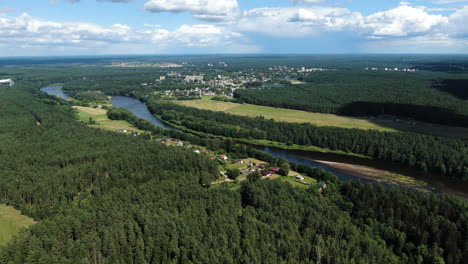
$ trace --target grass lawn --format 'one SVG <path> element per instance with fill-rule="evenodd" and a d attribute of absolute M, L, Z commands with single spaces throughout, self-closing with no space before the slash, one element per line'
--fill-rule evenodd
<path fill-rule="evenodd" d="M 437 136 L 455 137 L 464 139 L 468 139 L 468 128 L 446 126 L 421 122 L 416 122 L 416 124 L 409 124 L 406 122 L 396 122 L 388 120 L 371 119 L 341 116 L 330 114 L 316 113 L 280 108 L 269 107 L 256 105 L 216 101 L 208 97 L 204 97 L 198 100 L 175 101 L 175 103 L 191 107 L 208 110 L 225 112 L 230 114 L 254 117 L 259 116 L 263 116 L 267 119 L 273 119 L 277 121 L 281 121 L 299 123 L 309 123 L 320 126 L 332 126 L 346 128 L 371 129 L 394 132 L 399 131 L 409 131 L 419 133 L 429 134 Z"/>
<path fill-rule="evenodd" d="M 110 120 L 106 114 L 107 110 L 98 108 L 85 107 L 79 106 L 74 106 L 78 111 L 79 120 L 83 122 L 88 122 L 90 117 L 99 124 L 92 125 L 92 127 L 104 129 L 114 131 L 116 131 L 124 129 L 131 130 L 142 133 L 143 131 L 136 128 L 126 121 L 122 120 Z"/>
<path fill-rule="evenodd" d="M 23 228 L 33 225 L 35 221 L 27 216 L 21 215 L 21 212 L 10 206 L 5 206 L 7 205 L 0 204 L 0 246 L 5 245 L 10 238 L 17 233 Z"/>
<path fill-rule="evenodd" d="M 295 180 L 295 176 L 282 176 L 274 179 L 277 180 L 290 183 L 295 187 L 306 189 L 312 186 L 312 187 L 316 187 L 318 181 L 313 178 L 306 176 L 304 177 L 304 181 L 310 183 L 310 185 L 307 185 L 302 183 L 296 179 Z M 294 173 L 292 174 L 298 175 L 298 173 Z"/>

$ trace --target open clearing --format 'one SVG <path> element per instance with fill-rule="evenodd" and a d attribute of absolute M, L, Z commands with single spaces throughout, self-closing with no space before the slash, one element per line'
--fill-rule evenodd
<path fill-rule="evenodd" d="M 399 122 L 395 122 L 390 120 L 370 119 L 341 116 L 331 114 L 315 113 L 296 110 L 255 105 L 226 102 L 211 100 L 211 97 L 204 97 L 198 100 L 176 101 L 175 102 L 182 105 L 201 109 L 226 112 L 230 114 L 253 117 L 260 116 L 277 121 L 300 123 L 309 123 L 320 126 L 330 126 L 346 128 L 371 129 L 394 132 L 399 131 L 408 131 L 429 134 L 437 136 L 455 137 L 464 139 L 468 139 L 468 128 L 447 126 L 418 122 L 411 124 L 403 121 Z"/>
<path fill-rule="evenodd" d="M 298 123 L 310 123 L 321 126 L 332 126 L 348 128 L 376 129 L 388 131 L 397 131 L 392 129 L 377 125 L 368 120 L 334 115 L 330 114 L 314 113 L 302 111 L 254 105 L 226 102 L 211 100 L 208 98 L 204 98 L 199 100 L 195 100 L 177 101 L 177 103 L 187 106 L 214 111 L 220 111 L 232 114 L 252 117 L 261 116 L 265 117 L 267 119 L 273 119 L 277 121 L 293 122 Z"/>
<path fill-rule="evenodd" d="M 92 127 L 104 129 L 114 131 L 123 130 L 121 129 L 131 130 L 142 133 L 143 131 L 138 129 L 127 122 L 123 120 L 111 120 L 107 117 L 105 109 L 87 107 L 77 106 L 72 107 L 77 109 L 80 121 L 85 122 L 89 122 L 90 117 L 99 124 L 91 125 Z"/>
<path fill-rule="evenodd" d="M 34 220 L 28 217 L 20 214 L 22 213 L 11 206 L 7 206 L 3 204 L 0 204 L 0 246 L 5 245 L 10 238 L 17 233 L 23 228 L 28 227 L 36 223 Z"/>

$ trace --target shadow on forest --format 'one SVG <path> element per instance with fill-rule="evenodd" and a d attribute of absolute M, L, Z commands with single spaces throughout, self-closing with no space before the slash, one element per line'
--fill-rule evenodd
<path fill-rule="evenodd" d="M 468 79 L 446 79 L 441 82 L 435 82 L 433 83 L 433 87 L 443 92 L 449 93 L 450 94 L 460 99 L 467 100 L 468 100 Z"/>
<path fill-rule="evenodd" d="M 409 118 L 425 122 L 451 126 L 468 127 L 468 115 L 461 115 L 447 109 L 430 106 L 423 106 L 407 104 L 389 103 L 361 102 L 352 102 L 339 109 L 340 114 L 351 116 L 376 116 L 387 115 L 396 116 L 402 118 Z M 383 122 L 383 123 L 379 125 L 391 127 L 392 123 Z"/>

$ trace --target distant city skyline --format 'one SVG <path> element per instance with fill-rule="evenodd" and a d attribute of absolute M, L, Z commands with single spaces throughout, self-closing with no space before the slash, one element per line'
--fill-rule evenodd
<path fill-rule="evenodd" d="M 0 56 L 38 56 L 140 54 L 241 54 L 245 53 L 282 54 L 321 54 L 406 53 L 451 53 L 468 54 L 468 1 L 454 0 L 371 1 L 355 0 L 202 0 L 22 0 L 11 1 L 0 0 Z"/>

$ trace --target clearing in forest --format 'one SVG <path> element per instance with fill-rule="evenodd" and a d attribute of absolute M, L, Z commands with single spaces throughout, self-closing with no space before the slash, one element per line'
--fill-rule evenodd
<path fill-rule="evenodd" d="M 396 130 L 378 125 L 368 120 L 350 117 L 339 116 L 331 114 L 314 113 L 296 110 L 255 105 L 226 102 L 211 100 L 207 98 L 196 100 L 177 101 L 180 104 L 191 107 L 208 110 L 225 112 L 230 114 L 254 117 L 258 116 L 262 116 L 266 119 L 274 119 L 275 121 L 279 121 L 299 123 L 311 123 L 320 126 L 331 126 L 347 128 L 376 129 L 384 131 L 396 131 Z"/>
<path fill-rule="evenodd" d="M 452 137 L 464 139 L 468 139 L 468 128 L 448 126 L 419 122 L 410 122 L 404 121 L 396 122 L 392 120 L 381 119 L 373 118 L 375 119 L 341 116 L 331 114 L 317 113 L 281 108 L 270 107 L 264 106 L 226 102 L 211 100 L 211 97 L 203 97 L 202 99 L 181 101 L 175 101 L 179 104 L 200 109 L 215 111 L 221 111 L 230 114 L 253 117 L 262 116 L 266 119 L 273 119 L 276 121 L 280 121 L 298 123 L 310 123 L 319 126 L 331 126 L 345 128 L 372 129 L 383 131 L 388 131 L 392 132 L 401 131 L 407 131 L 445 137 Z"/>
<path fill-rule="evenodd" d="M 98 123 L 90 126 L 103 129 L 114 131 L 123 130 L 132 130 L 141 133 L 143 131 L 136 128 L 126 121 L 122 120 L 112 120 L 107 117 L 107 110 L 99 108 L 86 107 L 80 106 L 74 106 L 72 107 L 78 110 L 78 114 L 80 121 L 84 122 L 86 123 L 90 121 L 90 117 Z"/>
<path fill-rule="evenodd" d="M 16 234 L 22 229 L 30 226 L 36 223 L 33 219 L 30 218 L 21 214 L 21 212 L 10 206 L 5 205 L 0 203 L 0 246 L 5 245 L 10 238 Z"/>

